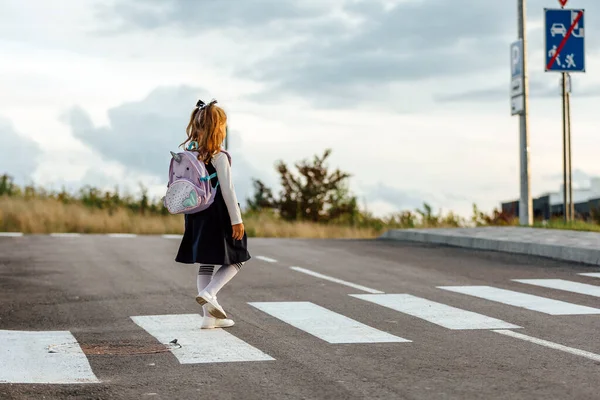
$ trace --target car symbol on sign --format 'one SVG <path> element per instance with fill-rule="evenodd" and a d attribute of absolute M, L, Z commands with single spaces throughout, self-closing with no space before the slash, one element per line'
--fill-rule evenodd
<path fill-rule="evenodd" d="M 563 38 L 566 35 L 567 31 L 564 25 L 560 23 L 554 23 L 552 26 L 550 31 L 552 36 L 553 37 L 558 34 L 562 34 Z"/>

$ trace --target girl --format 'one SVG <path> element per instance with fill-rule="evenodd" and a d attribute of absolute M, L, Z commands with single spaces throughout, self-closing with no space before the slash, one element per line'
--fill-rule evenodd
<path fill-rule="evenodd" d="M 247 238 L 231 175 L 230 162 L 227 154 L 221 152 L 221 145 L 225 139 L 227 119 L 225 112 L 216 105 L 216 100 L 206 104 L 200 99 L 191 115 L 186 131 L 188 137 L 181 145 L 189 144 L 188 149 L 197 153 L 199 161 L 204 162 L 209 175 L 216 172 L 217 176 L 210 181 L 214 188 L 218 182 L 217 190 L 213 204 L 205 210 L 194 214 L 185 214 L 185 231 L 175 261 L 187 264 L 200 263 L 197 279 L 198 294 L 195 300 L 203 307 L 203 320 L 201 328 L 220 328 L 229 327 L 234 324 L 217 301 L 217 292 L 238 273 L 244 263 L 251 258 L 247 248 Z M 213 277 L 215 265 L 221 266 Z"/>

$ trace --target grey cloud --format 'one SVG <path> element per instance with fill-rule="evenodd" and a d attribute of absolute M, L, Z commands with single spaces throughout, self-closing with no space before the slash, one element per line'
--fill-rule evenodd
<path fill-rule="evenodd" d="M 580 169 L 573 169 L 572 174 L 573 184 L 579 186 L 585 187 L 589 185 L 591 179 L 595 178 L 599 178 L 599 176 L 591 174 L 587 172 Z M 563 177 L 562 172 L 555 174 L 547 174 L 542 177 L 543 180 L 549 182 L 557 184 L 557 189 L 563 182 Z"/>
<path fill-rule="evenodd" d="M 441 210 L 445 212 L 449 211 L 447 207 L 448 203 L 465 202 L 470 202 L 471 198 L 462 194 L 448 193 L 438 193 L 434 194 L 411 190 L 403 189 L 391 186 L 382 182 L 378 182 L 377 184 L 365 187 L 368 194 L 366 200 L 370 202 L 377 201 L 383 201 L 395 207 L 399 210 L 409 210 L 413 211 L 419 209 L 423 209 L 424 203 L 428 204 L 437 212 Z"/>
<path fill-rule="evenodd" d="M 383 201 L 392 205 L 401 210 L 408 209 L 414 209 L 422 206 L 425 200 L 423 195 L 417 192 L 396 188 L 380 182 L 375 185 L 366 187 L 368 193 L 367 198 L 368 201 Z"/>
<path fill-rule="evenodd" d="M 132 27 L 151 30 L 167 27 L 174 28 L 186 34 L 197 35 L 210 31 L 226 29 L 247 31 L 252 30 L 264 30 L 270 27 L 269 34 L 272 34 L 274 29 L 283 32 L 290 27 L 289 23 L 298 22 L 297 28 L 309 28 L 318 23 L 323 11 L 322 5 L 310 4 L 303 2 L 276 0 L 228 0 L 224 1 L 202 0 L 118 0 L 114 4 L 101 6 L 98 10 L 100 16 L 110 16 L 119 18 L 121 30 L 128 30 Z M 278 26 L 279 21 L 286 23 Z M 319 24 L 323 29 L 326 24 Z"/>
<path fill-rule="evenodd" d="M 167 180 L 170 157 L 169 150 L 175 151 L 186 136 L 185 129 L 198 97 L 208 100 L 213 97 L 204 94 L 203 90 L 185 86 L 175 87 L 157 88 L 141 101 L 123 104 L 108 110 L 109 126 L 96 127 L 87 113 L 82 108 L 73 108 L 62 118 L 69 124 L 74 135 L 106 160 L 119 162 L 131 170 L 155 176 Z M 234 183 L 238 191 L 240 203 L 248 196 L 252 186 L 250 177 L 259 174 L 249 163 L 239 149 L 235 149 L 232 153 L 236 167 L 234 173 Z M 236 131 L 232 130 L 229 135 L 236 136 Z"/>
<path fill-rule="evenodd" d="M 263 91 L 252 95 L 252 100 L 274 101 L 290 95 L 308 98 L 319 97 L 319 106 L 346 107 L 376 100 L 388 102 L 395 94 L 385 94 L 392 83 L 418 84 L 420 80 L 444 79 L 508 67 L 508 45 L 516 36 L 516 2 L 465 0 L 458 2 L 438 0 L 403 2 L 390 10 L 384 8 L 382 2 L 364 0 L 310 3 L 279 0 L 232 0 L 225 2 L 202 1 L 192 8 L 186 0 L 135 2 L 120 0 L 114 10 L 126 21 L 139 29 L 154 29 L 160 27 L 173 27 L 189 34 L 199 34 L 208 29 L 218 29 L 221 35 L 232 35 L 236 32 L 249 30 L 246 40 L 290 39 L 290 46 L 255 63 L 237 65 L 236 75 L 266 83 Z M 492 87 L 457 96 L 458 100 L 483 99 L 499 94 L 506 95 L 506 90 Z M 529 0 L 527 21 L 540 21 L 544 4 L 541 0 Z M 530 50 L 535 47 L 543 33 L 539 28 L 530 32 Z M 339 17 L 340 11 L 363 22 L 357 25 L 344 22 Z"/>
<path fill-rule="evenodd" d="M 19 183 L 23 183 L 31 178 L 39 164 L 39 157 L 41 154 L 41 148 L 33 141 L 19 134 L 8 120 L 0 118 L 0 175 L 7 174 L 11 176 Z"/>
<path fill-rule="evenodd" d="M 464 91 L 458 93 L 448 94 L 440 94 L 434 95 L 434 100 L 439 103 L 462 102 L 484 102 L 507 101 L 510 89 L 508 77 L 505 85 L 498 85 L 480 89 Z M 557 75 L 553 74 L 553 79 L 549 82 L 547 74 L 543 79 L 537 76 L 537 79 L 532 79 L 529 86 L 531 98 L 546 98 L 559 97 L 561 92 Z M 600 85 L 595 85 L 591 87 L 582 88 L 579 92 L 575 83 L 574 85 L 574 95 L 580 96 L 591 97 L 600 96 Z"/>

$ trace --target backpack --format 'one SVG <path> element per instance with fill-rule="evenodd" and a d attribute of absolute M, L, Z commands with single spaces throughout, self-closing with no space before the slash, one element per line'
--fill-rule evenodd
<path fill-rule="evenodd" d="M 166 194 L 163 201 L 165 206 L 171 214 L 193 214 L 207 209 L 214 201 L 219 183 L 213 188 L 209 180 L 217 176 L 216 172 L 209 175 L 204 162 L 197 159 L 197 153 L 185 149 L 183 152 L 175 153 L 171 151 L 172 158 L 170 162 L 169 171 L 169 177 Z M 226 151 L 220 150 L 227 155 L 230 165 L 231 163 L 231 155 Z"/>

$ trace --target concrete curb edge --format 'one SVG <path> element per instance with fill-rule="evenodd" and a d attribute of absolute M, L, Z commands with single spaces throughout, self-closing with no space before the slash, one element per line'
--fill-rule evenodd
<path fill-rule="evenodd" d="M 558 245 L 484 238 L 474 236 L 458 235 L 439 234 L 427 232 L 420 232 L 413 230 L 390 230 L 381 235 L 378 239 L 387 240 L 412 241 L 416 242 L 447 245 L 457 247 L 485 250 L 516 254 L 520 254 L 544 257 L 558 260 L 588 264 L 593 265 L 600 265 L 600 250 Z"/>

